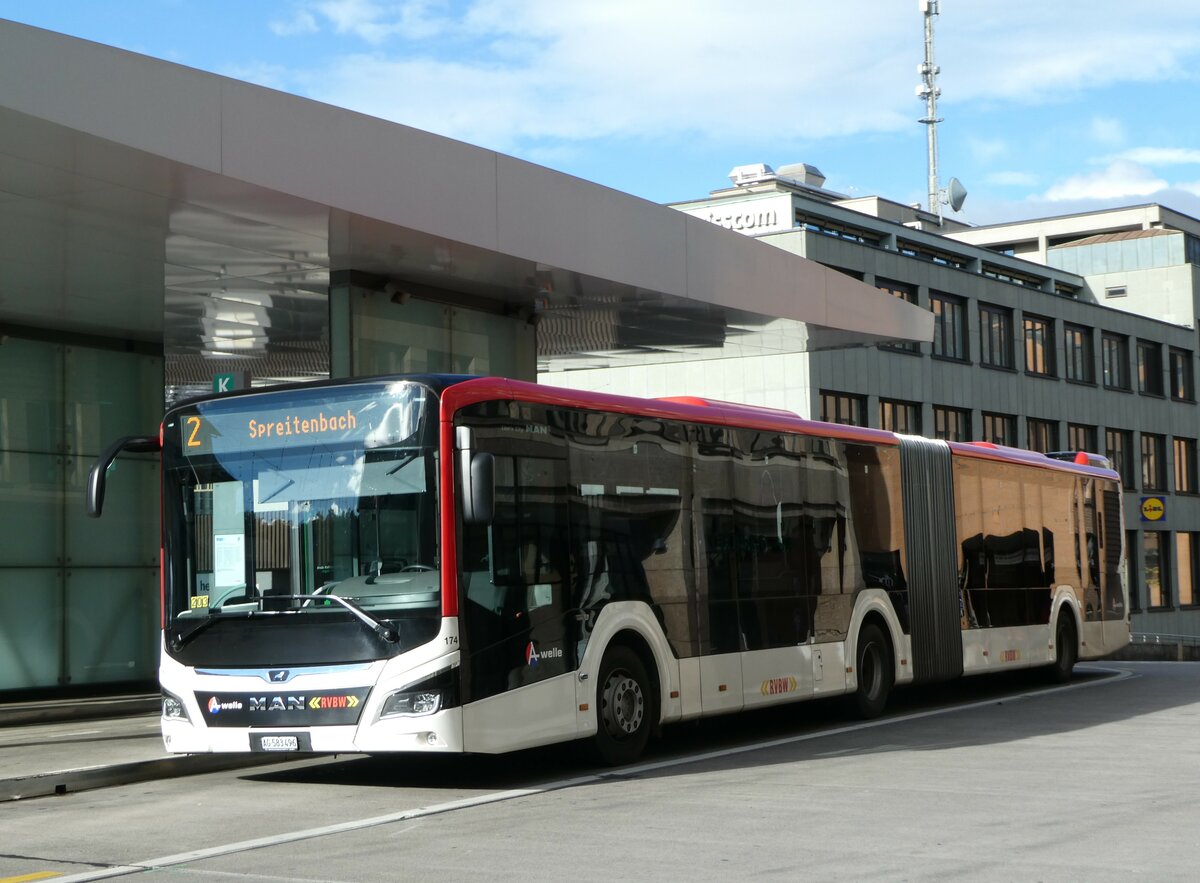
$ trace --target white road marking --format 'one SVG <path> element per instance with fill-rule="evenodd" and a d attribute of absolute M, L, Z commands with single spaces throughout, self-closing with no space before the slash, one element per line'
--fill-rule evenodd
<path fill-rule="evenodd" d="M 296 831 L 155 858 L 134 863 L 55 879 L 55 883 L 80 883 L 170 867 L 237 853 L 354 831 L 532 796 L 613 779 L 630 778 L 649 772 L 728 757 L 963 711 L 1050 695 L 1055 693 L 1110 684 L 1136 676 L 1131 670 L 1089 667 L 1090 671 L 1108 672 L 1116 677 L 1035 690 L 1001 698 L 994 698 L 857 723 L 831 729 L 646 763 L 548 783 L 534 787 L 503 791 L 367 818 Z"/>

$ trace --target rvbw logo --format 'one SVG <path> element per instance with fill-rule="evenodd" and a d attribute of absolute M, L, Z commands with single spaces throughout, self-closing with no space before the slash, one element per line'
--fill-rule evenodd
<path fill-rule="evenodd" d="M 537 666 L 542 658 L 551 659 L 559 659 L 563 657 L 563 652 L 561 648 L 557 647 L 547 648 L 539 652 L 532 641 L 527 646 L 525 653 L 526 662 L 528 666 Z"/>

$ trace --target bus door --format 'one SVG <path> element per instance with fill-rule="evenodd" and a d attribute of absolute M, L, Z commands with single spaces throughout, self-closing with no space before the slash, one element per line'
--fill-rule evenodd
<path fill-rule="evenodd" d="M 1099 518 L 1101 539 L 1100 547 L 1102 591 L 1101 595 L 1105 642 L 1108 647 L 1121 646 L 1128 641 L 1128 632 L 1126 604 L 1126 589 L 1122 573 L 1124 532 L 1122 528 L 1122 515 L 1120 494 L 1115 484 L 1107 481 L 1097 481 L 1102 511 Z"/>
<path fill-rule="evenodd" d="M 1083 593 L 1081 617 L 1084 623 L 1102 620 L 1101 576 L 1100 559 L 1101 524 L 1097 511 L 1095 479 L 1081 478 L 1076 480 L 1073 498 L 1076 522 L 1075 547 L 1076 565 L 1080 573 Z"/>
<path fill-rule="evenodd" d="M 743 706 L 742 637 L 736 593 L 738 547 L 735 525 L 733 481 L 729 429 L 702 425 L 695 428 L 695 439 L 693 493 L 694 523 L 700 527 L 694 534 L 696 569 L 696 617 L 699 627 L 701 706 L 704 713 L 739 710 Z"/>
<path fill-rule="evenodd" d="M 566 444 L 561 434 L 547 425 L 544 413 L 533 414 L 529 405 L 488 401 L 464 410 L 460 424 L 471 428 L 473 449 L 495 456 L 495 516 L 489 525 L 463 528 L 461 625 L 464 656 L 464 699 L 466 704 L 540 685 L 576 669 L 575 636 L 579 624 L 569 600 L 568 498 Z M 529 720 L 517 721 L 513 711 L 524 706 L 541 721 L 534 744 L 576 731 L 574 684 L 562 678 L 563 697 L 548 697 L 541 689 L 472 727 L 468 719 L 468 733 L 486 731 L 504 744 L 506 719 L 516 731 L 529 729 Z"/>
<path fill-rule="evenodd" d="M 808 494 L 807 457 L 803 439 L 770 432 L 731 430 L 734 569 L 741 655 L 743 706 L 749 707 L 812 695 L 812 651 L 814 590 L 820 591 L 822 558 L 837 558 L 834 518 L 836 501 L 827 499 L 817 486 Z"/>

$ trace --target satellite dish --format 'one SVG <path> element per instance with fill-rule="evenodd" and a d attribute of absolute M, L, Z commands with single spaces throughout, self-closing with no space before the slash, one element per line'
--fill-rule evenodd
<path fill-rule="evenodd" d="M 952 177 L 949 182 L 945 201 L 949 204 L 953 211 L 958 212 L 964 203 L 967 196 L 967 190 L 957 178 Z"/>

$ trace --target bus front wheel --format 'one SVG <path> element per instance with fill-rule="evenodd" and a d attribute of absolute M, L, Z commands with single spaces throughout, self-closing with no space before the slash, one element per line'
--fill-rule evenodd
<path fill-rule="evenodd" d="M 893 656 L 890 643 L 882 630 L 876 623 L 868 622 L 860 630 L 856 650 L 857 687 L 854 696 L 854 707 L 861 718 L 872 718 L 882 714 L 894 682 Z"/>
<path fill-rule="evenodd" d="M 1055 660 L 1049 671 L 1051 681 L 1055 683 L 1066 683 L 1071 679 L 1074 666 L 1078 660 L 1078 647 L 1075 627 L 1072 616 L 1067 609 L 1059 614 L 1056 624 L 1055 635 Z"/>
<path fill-rule="evenodd" d="M 595 752 L 603 762 L 610 765 L 619 765 L 633 762 L 640 756 L 646 745 L 651 731 L 656 722 L 657 706 L 645 665 L 635 651 L 625 645 L 615 645 L 608 649 L 601 663 L 598 681 L 597 700 L 598 729 L 594 742 Z"/>

